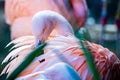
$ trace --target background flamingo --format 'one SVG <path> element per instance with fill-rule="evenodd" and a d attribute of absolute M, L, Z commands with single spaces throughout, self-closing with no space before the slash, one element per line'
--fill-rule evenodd
<path fill-rule="evenodd" d="M 14 57 L 18 55 L 13 61 L 8 64 L 3 72 L 3 74 L 5 70 L 8 69 L 7 72 L 10 74 L 21 61 L 25 59 L 23 58 L 30 53 L 29 52 L 33 50 L 34 46 L 38 47 L 36 46 L 40 43 L 38 42 L 44 42 L 44 41 L 48 43 L 48 46 L 45 47 L 44 55 L 37 57 L 21 74 L 17 77 L 23 77 L 29 74 L 35 73 L 35 72 L 43 70 L 54 64 L 61 62 L 66 62 L 70 64 L 79 74 L 82 79 L 83 80 L 92 80 L 93 78 L 93 77 L 90 72 L 86 63 L 86 59 L 84 58 L 84 54 L 81 48 L 80 46 L 79 48 L 79 43 L 77 39 L 74 37 L 72 29 L 70 24 L 60 15 L 54 12 L 48 11 L 44 11 L 38 13 L 34 16 L 32 24 L 33 24 L 33 35 L 36 37 L 31 36 L 27 37 L 24 37 L 14 40 L 13 43 L 17 43 L 18 44 L 14 47 L 19 47 L 11 52 L 6 58 L 3 62 L 7 61 L 10 56 Z M 99 73 L 100 73 L 101 78 L 104 80 L 115 80 L 120 79 L 119 74 L 120 76 L 120 62 L 116 55 L 107 49 L 102 47 L 102 46 L 86 41 L 84 43 L 88 48 L 94 57 L 94 60 Z M 52 32 L 54 28 L 59 33 L 53 35 Z M 43 62 L 40 61 L 44 59 L 46 60 Z M 53 25 L 57 24 L 56 25 L 56 26 Z M 35 46 L 34 43 L 34 41 L 35 42 Z M 51 34 L 49 35 L 50 32 Z M 33 40 L 35 39 L 35 41 Z"/>
<path fill-rule="evenodd" d="M 67 2 L 71 2 L 72 6 L 73 6 L 73 10 L 72 11 L 74 15 L 75 13 L 75 16 L 71 15 L 71 11 L 68 11 L 66 7 L 67 6 L 69 5 L 66 5 L 70 3 L 68 3 L 65 5 L 63 1 L 59 0 L 33 0 L 35 1 L 31 0 L 6 0 L 5 3 L 5 9 L 6 21 L 11 27 L 11 38 L 14 39 L 21 36 L 32 35 L 31 28 L 31 21 L 33 16 L 36 12 L 46 10 L 50 10 L 55 11 L 61 14 L 67 18 L 72 24 L 73 22 L 73 16 L 78 21 L 79 25 L 79 26 L 83 26 L 84 23 L 86 19 L 87 15 L 87 9 L 85 0 L 71 0 Z"/>

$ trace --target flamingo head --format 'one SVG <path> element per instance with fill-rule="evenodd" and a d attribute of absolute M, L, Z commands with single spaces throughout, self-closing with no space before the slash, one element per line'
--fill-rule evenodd
<path fill-rule="evenodd" d="M 67 36 L 71 34 L 73 34 L 73 30 L 71 26 L 67 20 L 62 16 L 56 12 L 47 10 L 43 11 L 41 11 L 37 13 L 33 16 L 32 23 L 32 32 L 35 37 L 35 48 L 38 44 L 39 46 L 39 43 L 44 42 L 48 37 L 54 28 L 56 29 L 56 30 L 60 35 Z"/>

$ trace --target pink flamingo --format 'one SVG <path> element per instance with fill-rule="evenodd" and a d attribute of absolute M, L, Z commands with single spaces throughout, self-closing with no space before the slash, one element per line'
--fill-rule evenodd
<path fill-rule="evenodd" d="M 11 38 L 13 39 L 23 36 L 32 35 L 32 30 L 31 32 L 32 28 L 31 30 L 32 25 L 31 24 L 33 15 L 37 12 L 40 11 L 46 10 L 50 10 L 55 11 L 61 14 L 67 18 L 70 22 L 73 22 L 73 18 L 70 13 L 66 8 L 66 7 L 63 2 L 62 0 L 57 0 L 59 4 L 59 7 L 55 2 L 55 0 L 6 0 L 5 3 L 5 9 L 6 21 L 11 27 Z M 73 13 L 75 14 L 74 18 L 76 18 L 78 20 L 79 26 L 83 26 L 84 23 L 86 19 L 87 15 L 87 9 L 86 5 L 85 0 L 71 0 L 71 2 L 73 6 Z"/>
<path fill-rule="evenodd" d="M 11 52 L 5 59 L 3 62 L 7 61 L 11 56 L 13 57 L 18 56 L 13 61 L 8 64 L 3 72 L 7 70 L 8 74 L 8 75 L 16 68 L 18 64 L 20 64 L 23 59 L 24 61 L 25 56 L 29 54 L 29 52 L 33 50 L 33 48 L 37 47 L 39 44 L 39 42 L 47 42 L 48 44 L 45 48 L 44 55 L 37 57 L 36 58 L 18 77 L 18 78 L 22 77 L 26 77 L 27 75 L 31 75 L 30 77 L 32 77 L 32 74 L 33 74 L 39 71 L 45 70 L 49 67 L 57 63 L 64 62 L 70 64 L 78 73 L 82 79 L 83 80 L 93 80 L 93 77 L 90 72 L 86 63 L 86 59 L 84 58 L 84 54 L 79 44 L 78 40 L 74 37 L 72 28 L 71 26 L 65 18 L 59 14 L 55 12 L 49 11 L 41 11 L 43 12 L 39 12 L 33 17 L 32 24 L 32 30 L 34 37 L 33 36 L 23 37 L 15 40 L 11 43 L 16 43 L 18 44 L 14 47 L 19 47 Z M 97 68 L 100 75 L 103 80 L 115 80 L 120 79 L 119 74 L 120 76 L 120 61 L 115 54 L 110 51 L 102 46 L 86 41 L 84 43 L 88 48 L 94 57 L 94 60 Z M 53 30 L 55 29 L 56 32 L 57 30 L 57 35 Z M 40 61 L 44 59 L 46 61 L 42 62 Z M 35 42 L 34 40 L 35 38 Z"/>

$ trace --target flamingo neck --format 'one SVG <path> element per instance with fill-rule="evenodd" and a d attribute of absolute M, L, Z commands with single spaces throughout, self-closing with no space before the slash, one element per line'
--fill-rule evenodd
<path fill-rule="evenodd" d="M 69 23 L 64 17 L 57 13 L 52 11 L 42 11 L 40 12 L 39 12 L 33 16 L 32 25 L 32 32 L 34 36 L 38 39 L 39 39 L 43 42 L 44 42 L 53 30 L 54 28 L 60 35 L 64 36 L 67 36 L 71 34 L 73 34 L 73 30 L 70 24 Z"/>
<path fill-rule="evenodd" d="M 52 24 L 55 25 L 54 27 L 57 32 L 61 35 L 63 36 L 67 36 L 71 34 L 73 34 L 73 30 L 71 26 L 66 19 L 63 18 L 65 17 L 60 16 L 62 17 L 56 18 L 55 18 L 51 21 L 55 21 L 54 20 L 56 21 Z"/>

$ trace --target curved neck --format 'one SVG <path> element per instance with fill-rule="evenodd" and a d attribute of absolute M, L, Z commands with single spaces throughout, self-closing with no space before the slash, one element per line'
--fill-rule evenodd
<path fill-rule="evenodd" d="M 57 14 L 53 15 L 53 20 L 51 17 L 50 22 L 53 21 L 53 25 L 55 29 L 57 30 L 60 35 L 67 36 L 71 34 L 73 34 L 73 30 L 71 26 L 67 20 L 62 16 L 60 15 Z M 55 25 L 56 26 L 54 26 L 54 25 Z"/>
<path fill-rule="evenodd" d="M 67 36 L 71 34 L 73 34 L 73 30 L 70 24 L 69 23 L 64 17 L 57 13 L 52 11 L 43 11 L 39 12 L 33 16 L 32 25 L 32 32 L 35 37 L 40 39 L 42 41 L 46 40 L 46 39 L 50 34 L 53 30 L 55 27 L 56 30 L 60 35 Z"/>

